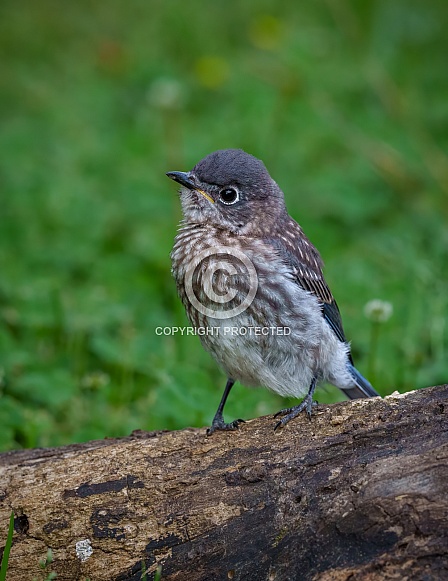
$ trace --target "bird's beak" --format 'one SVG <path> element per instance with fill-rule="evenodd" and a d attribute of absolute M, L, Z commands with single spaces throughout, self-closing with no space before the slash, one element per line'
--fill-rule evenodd
<path fill-rule="evenodd" d="M 198 188 L 189 178 L 188 174 L 186 172 L 173 171 L 165 173 L 167 176 L 180 184 L 188 189 L 196 191 L 204 196 L 210 203 L 215 203 L 212 197 L 201 189 Z"/>

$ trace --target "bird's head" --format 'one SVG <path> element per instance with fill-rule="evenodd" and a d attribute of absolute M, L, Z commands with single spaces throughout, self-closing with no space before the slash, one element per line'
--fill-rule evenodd
<path fill-rule="evenodd" d="M 213 152 L 197 163 L 190 172 L 168 171 L 167 176 L 181 184 L 180 195 L 184 218 L 187 223 L 201 223 L 225 229 L 239 234 L 252 235 L 268 234 L 278 223 L 278 219 L 286 213 L 283 193 L 269 174 L 262 161 L 239 149 L 228 149 Z"/>

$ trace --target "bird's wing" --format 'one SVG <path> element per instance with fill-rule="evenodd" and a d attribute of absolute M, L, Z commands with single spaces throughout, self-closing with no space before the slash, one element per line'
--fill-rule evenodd
<path fill-rule="evenodd" d="M 308 241 L 298 225 L 294 221 L 294 230 L 297 230 L 296 236 L 276 238 L 270 240 L 271 243 L 285 262 L 291 269 L 294 277 L 299 285 L 304 289 L 314 294 L 322 305 L 322 315 L 340 341 L 346 342 L 340 313 L 336 302 L 324 278 L 322 270 L 323 264 L 319 254 L 312 244 Z M 292 229 L 287 229 L 290 233 Z"/>

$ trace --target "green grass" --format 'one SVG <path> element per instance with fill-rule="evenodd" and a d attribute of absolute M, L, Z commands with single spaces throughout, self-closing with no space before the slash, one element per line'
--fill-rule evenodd
<path fill-rule="evenodd" d="M 41 559 L 39 562 L 39 565 L 42 570 L 47 572 L 46 576 L 45 581 L 52 581 L 56 579 L 57 579 L 57 574 L 55 572 L 47 571 L 47 570 L 53 562 L 54 559 L 52 550 L 48 549 L 46 554 L 45 559 Z M 33 581 L 38 581 L 34 577 Z"/>
<path fill-rule="evenodd" d="M 9 523 L 8 531 L 5 545 L 2 556 L 0 568 L 0 581 L 5 581 L 8 567 L 9 559 L 10 552 L 12 544 L 14 529 L 14 514 L 15 513 L 11 512 Z"/>
<path fill-rule="evenodd" d="M 447 381 L 448 241 L 448 79 L 446 71 L 448 9 L 443 1 L 332 0 L 300 4 L 269 0 L 252 3 L 219 3 L 142 1 L 108 3 L 3 0 L 0 7 L 0 180 L 0 449 L 52 445 L 127 434 L 134 429 L 170 429 L 210 423 L 226 379 L 194 337 L 156 337 L 154 327 L 187 324 L 170 272 L 169 253 L 181 213 L 174 185 L 164 175 L 167 170 L 186 170 L 206 154 L 220 147 L 242 147 L 262 159 L 285 193 L 290 213 L 299 221 L 326 261 L 326 276 L 340 306 L 359 370 L 373 373 L 372 381 L 383 395 Z M 250 417 L 279 410 L 286 403 L 265 390 L 249 390 L 237 385 L 226 408 L 226 417 Z M 393 304 L 393 316 L 375 331 L 363 311 L 366 302 L 379 298 Z M 335 401 L 340 395 L 332 387 L 318 395 L 318 401 Z"/>

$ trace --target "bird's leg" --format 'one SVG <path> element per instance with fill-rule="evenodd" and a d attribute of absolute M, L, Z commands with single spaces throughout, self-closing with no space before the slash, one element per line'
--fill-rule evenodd
<path fill-rule="evenodd" d="M 301 403 L 295 407 L 284 409 L 275 414 L 275 418 L 281 415 L 285 416 L 275 425 L 274 430 L 276 430 L 280 427 L 284 427 L 288 422 L 298 416 L 301 411 L 305 409 L 308 416 L 311 420 L 312 409 L 313 405 L 317 405 L 317 402 L 314 402 L 313 399 L 314 392 L 316 388 L 317 382 L 317 378 L 313 376 L 309 389 L 308 393 Z"/>
<path fill-rule="evenodd" d="M 227 423 L 224 422 L 223 414 L 223 410 L 228 396 L 235 382 L 233 379 L 229 378 L 227 381 L 225 389 L 212 423 L 211 427 L 207 429 L 207 436 L 209 436 L 213 433 L 218 430 L 234 430 L 238 429 L 240 423 L 244 423 L 244 420 L 240 419 L 234 420 L 233 422 Z"/>

